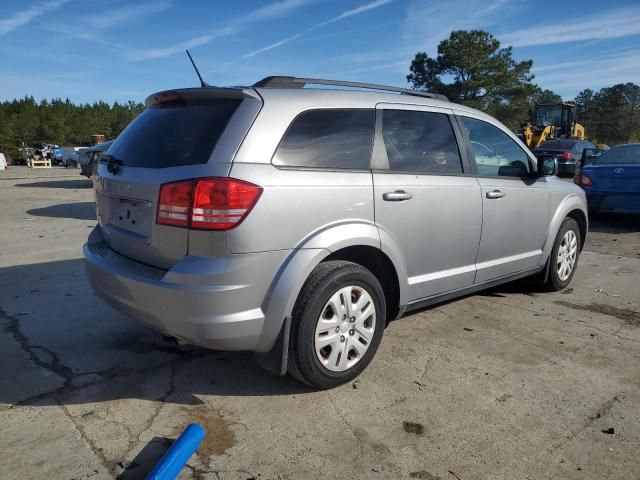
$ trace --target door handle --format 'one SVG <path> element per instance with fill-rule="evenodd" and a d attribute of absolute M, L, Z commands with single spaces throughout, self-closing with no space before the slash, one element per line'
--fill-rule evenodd
<path fill-rule="evenodd" d="M 403 190 L 398 190 L 393 192 L 387 192 L 383 193 L 383 200 L 388 201 L 403 201 L 411 199 L 413 195 Z"/>
<path fill-rule="evenodd" d="M 499 190 L 492 190 L 494 191 L 490 191 L 486 192 L 486 198 L 491 199 L 497 199 L 505 197 L 506 194 L 503 192 Z"/>

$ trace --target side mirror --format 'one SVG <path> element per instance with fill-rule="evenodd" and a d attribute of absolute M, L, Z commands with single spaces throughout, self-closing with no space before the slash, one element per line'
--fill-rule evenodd
<path fill-rule="evenodd" d="M 558 162 L 557 158 L 554 154 L 553 156 L 541 156 L 537 157 L 537 170 L 539 176 L 556 176 L 558 173 Z"/>

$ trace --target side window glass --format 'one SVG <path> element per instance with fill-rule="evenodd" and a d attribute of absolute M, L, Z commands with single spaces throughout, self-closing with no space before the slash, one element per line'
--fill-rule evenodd
<path fill-rule="evenodd" d="M 448 116 L 441 113 L 384 109 L 382 115 L 382 134 L 387 155 L 389 169 L 395 171 L 420 172 L 440 174 L 457 174 L 462 173 L 461 159 L 455 135 Z"/>
<path fill-rule="evenodd" d="M 468 134 L 474 155 L 477 172 L 479 176 L 496 176 L 521 177 L 527 174 L 529 170 L 529 158 L 523 149 L 508 135 L 498 128 L 486 122 L 468 117 L 461 117 L 463 125 Z"/>
<path fill-rule="evenodd" d="M 285 134 L 273 158 L 273 165 L 314 168 L 369 170 L 373 142 L 375 115 L 374 109 L 323 109 L 306 111 L 295 118 Z"/>

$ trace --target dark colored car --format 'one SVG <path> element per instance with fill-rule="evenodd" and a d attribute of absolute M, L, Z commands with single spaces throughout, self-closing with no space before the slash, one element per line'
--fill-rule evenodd
<path fill-rule="evenodd" d="M 96 145 L 86 149 L 81 154 L 78 161 L 81 169 L 81 174 L 89 178 L 90 178 L 95 174 L 99 160 L 106 152 L 109 147 L 113 142 L 113 140 Z"/>
<path fill-rule="evenodd" d="M 630 214 L 640 214 L 640 143 L 616 146 L 595 157 L 585 156 L 585 165 L 579 175 L 575 176 L 575 182 L 585 190 L 590 211 L 599 211 Z"/>
<path fill-rule="evenodd" d="M 559 175 L 574 176 L 580 172 L 581 162 L 583 151 L 587 148 L 596 148 L 590 141 L 575 139 L 553 139 L 544 142 L 532 152 L 537 156 L 547 156 L 554 155 L 558 158 Z"/>

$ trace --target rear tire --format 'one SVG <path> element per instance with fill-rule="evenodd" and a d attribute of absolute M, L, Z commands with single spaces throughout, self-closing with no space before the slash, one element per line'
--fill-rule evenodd
<path fill-rule="evenodd" d="M 317 266 L 306 281 L 298 297 L 293 311 L 288 362 L 288 372 L 298 380 L 316 389 L 329 389 L 355 379 L 368 366 L 378 349 L 386 323 L 386 307 L 383 289 L 375 276 L 365 268 L 349 261 L 328 261 Z"/>
<path fill-rule="evenodd" d="M 545 286 L 549 291 L 558 291 L 563 289 L 570 283 L 577 268 L 580 251 L 581 240 L 579 227 L 576 221 L 569 217 L 564 220 L 558 233 L 548 261 L 548 273 Z"/>

